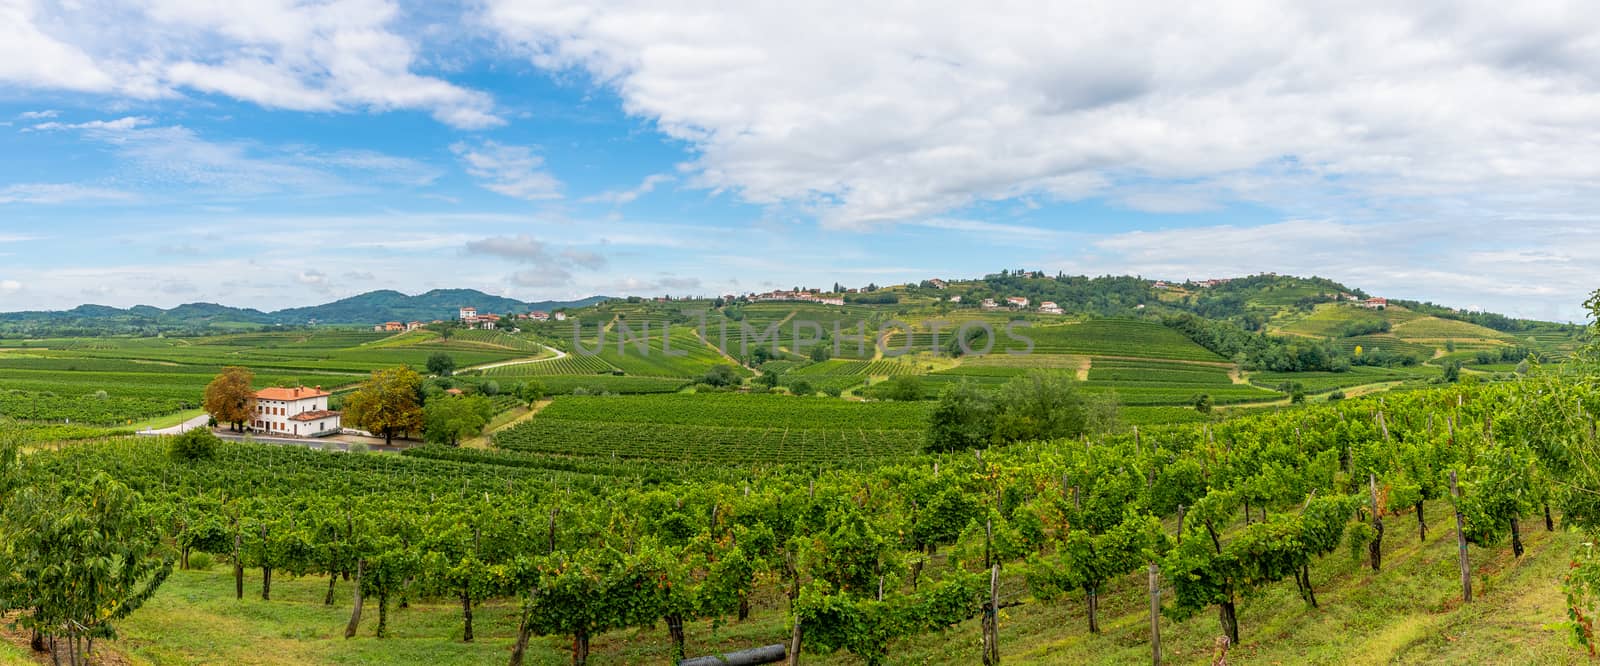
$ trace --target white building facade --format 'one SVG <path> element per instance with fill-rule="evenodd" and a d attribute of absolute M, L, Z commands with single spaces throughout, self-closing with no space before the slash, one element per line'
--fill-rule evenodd
<path fill-rule="evenodd" d="M 252 426 L 258 431 L 272 435 L 298 437 L 316 437 L 340 433 L 342 427 L 341 412 L 328 409 L 330 393 L 318 388 L 295 387 L 291 388 L 267 388 L 256 392 L 256 414 Z"/>

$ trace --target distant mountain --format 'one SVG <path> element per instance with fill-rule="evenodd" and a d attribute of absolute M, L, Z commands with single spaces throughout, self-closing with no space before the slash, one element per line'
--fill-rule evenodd
<path fill-rule="evenodd" d="M 487 294 L 472 289 L 440 289 L 413 296 L 390 290 L 370 292 L 322 305 L 282 310 L 271 313 L 278 323 L 297 324 L 313 321 L 329 324 L 368 324 L 389 321 L 425 321 L 456 318 L 460 307 L 476 307 L 480 312 L 511 313 L 570 307 L 583 307 L 607 299 L 599 296 L 568 302 L 527 302 Z"/>
<path fill-rule="evenodd" d="M 391 290 L 373 291 L 321 305 L 268 312 L 209 303 L 188 303 L 167 310 L 143 304 L 126 309 L 88 303 L 65 311 L 31 311 L 0 313 L 0 335 L 84 335 L 203 331 L 221 329 L 247 329 L 260 326 L 317 324 L 326 325 L 367 325 L 389 321 L 426 321 L 455 318 L 460 307 L 471 306 L 482 312 L 509 313 L 582 307 L 606 300 L 603 295 L 572 301 L 525 302 L 468 289 L 441 289 L 414 296 Z"/>

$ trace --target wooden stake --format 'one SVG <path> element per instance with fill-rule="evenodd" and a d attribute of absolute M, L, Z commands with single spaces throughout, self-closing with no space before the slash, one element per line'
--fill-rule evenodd
<path fill-rule="evenodd" d="M 1154 666 L 1160 666 L 1162 659 L 1160 628 L 1160 596 L 1159 573 L 1158 565 L 1152 562 L 1148 566 L 1148 587 L 1150 599 L 1150 617 L 1152 644 L 1152 662 Z"/>
<path fill-rule="evenodd" d="M 1461 496 L 1457 483 L 1457 473 L 1452 469 L 1449 474 L 1451 491 L 1455 501 L 1455 514 L 1458 540 L 1459 562 L 1459 568 L 1463 594 L 1463 602 L 1470 603 L 1472 599 L 1470 564 L 1468 557 L 1467 541 L 1464 535 L 1464 520 L 1459 507 Z"/>

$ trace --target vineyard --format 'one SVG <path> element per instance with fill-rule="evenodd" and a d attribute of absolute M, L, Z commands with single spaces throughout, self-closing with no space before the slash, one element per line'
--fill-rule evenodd
<path fill-rule="evenodd" d="M 1034 354 L 1076 354 L 1221 362 L 1225 360 L 1173 330 L 1158 323 L 1135 320 L 1105 319 L 1065 325 L 1018 328 L 1016 334 L 1032 339 Z M 1008 340 L 1003 332 L 999 332 L 996 350 L 1021 351 L 1027 347 L 1024 343 Z"/>
<path fill-rule="evenodd" d="M 153 644 L 174 595 L 241 605 L 282 633 L 301 660 L 328 660 L 346 629 L 348 656 L 386 649 L 391 660 L 501 661 L 514 643 L 526 643 L 524 662 L 554 663 L 592 652 L 597 662 L 646 662 L 789 641 L 798 621 L 800 649 L 817 662 L 979 663 L 989 634 L 1019 663 L 1149 662 L 1154 649 L 1177 664 L 1211 659 L 1223 634 L 1231 663 L 1338 661 L 1367 645 L 1375 657 L 1499 663 L 1579 659 L 1567 640 L 1559 578 L 1580 539 L 1555 527 L 1594 525 L 1600 516 L 1588 496 L 1560 492 L 1593 458 L 1591 389 L 1540 376 L 1519 384 L 1421 390 L 1199 424 L 1154 426 L 1089 439 L 1026 443 L 944 455 L 917 454 L 923 407 L 735 394 L 561 399 L 496 440 L 510 452 L 421 449 L 401 458 L 222 443 L 212 459 L 174 460 L 162 438 L 116 439 L 33 453 L 22 473 L 32 482 L 104 472 L 162 509 L 159 525 L 180 563 L 202 552 L 242 565 L 233 572 L 177 572 L 148 609 L 121 621 L 127 636 L 114 649 L 184 660 L 242 660 L 232 640 Z M 396 651 L 427 630 L 449 657 L 410 657 Z M 1530 605 L 1479 635 L 1461 625 L 1522 602 Z M 895 438 L 849 429 L 867 407 Z M 916 617 L 884 634 L 883 611 Z M 992 597 L 1008 604 L 991 627 L 984 606 Z M 368 613 L 351 617 L 357 587 Z"/>

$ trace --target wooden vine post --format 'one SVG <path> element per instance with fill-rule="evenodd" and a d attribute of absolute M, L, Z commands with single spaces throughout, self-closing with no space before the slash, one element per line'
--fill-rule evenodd
<path fill-rule="evenodd" d="M 1373 571 L 1381 571 L 1381 547 L 1384 529 L 1378 497 L 1376 489 L 1375 474 L 1369 473 L 1369 488 L 1372 507 L 1372 526 L 1375 532 L 1374 538 L 1369 545 L 1370 564 Z"/>
<path fill-rule="evenodd" d="M 1452 469 L 1449 474 L 1451 492 L 1454 499 L 1459 557 L 1459 568 L 1464 602 L 1470 603 L 1472 599 L 1470 563 L 1468 557 L 1468 546 L 1464 531 L 1464 520 L 1460 508 L 1461 496 L 1457 482 L 1457 473 Z"/>
<path fill-rule="evenodd" d="M 1156 666 L 1160 666 L 1162 659 L 1160 628 L 1160 599 L 1159 566 L 1152 561 L 1148 566 L 1148 585 L 1150 600 L 1150 617 L 1152 649 L 1152 663 Z"/>
<path fill-rule="evenodd" d="M 1000 659 L 998 645 L 998 586 L 999 564 L 992 564 L 990 570 L 991 574 L 989 599 L 984 616 L 984 644 L 983 665 L 988 666 L 998 666 Z"/>

